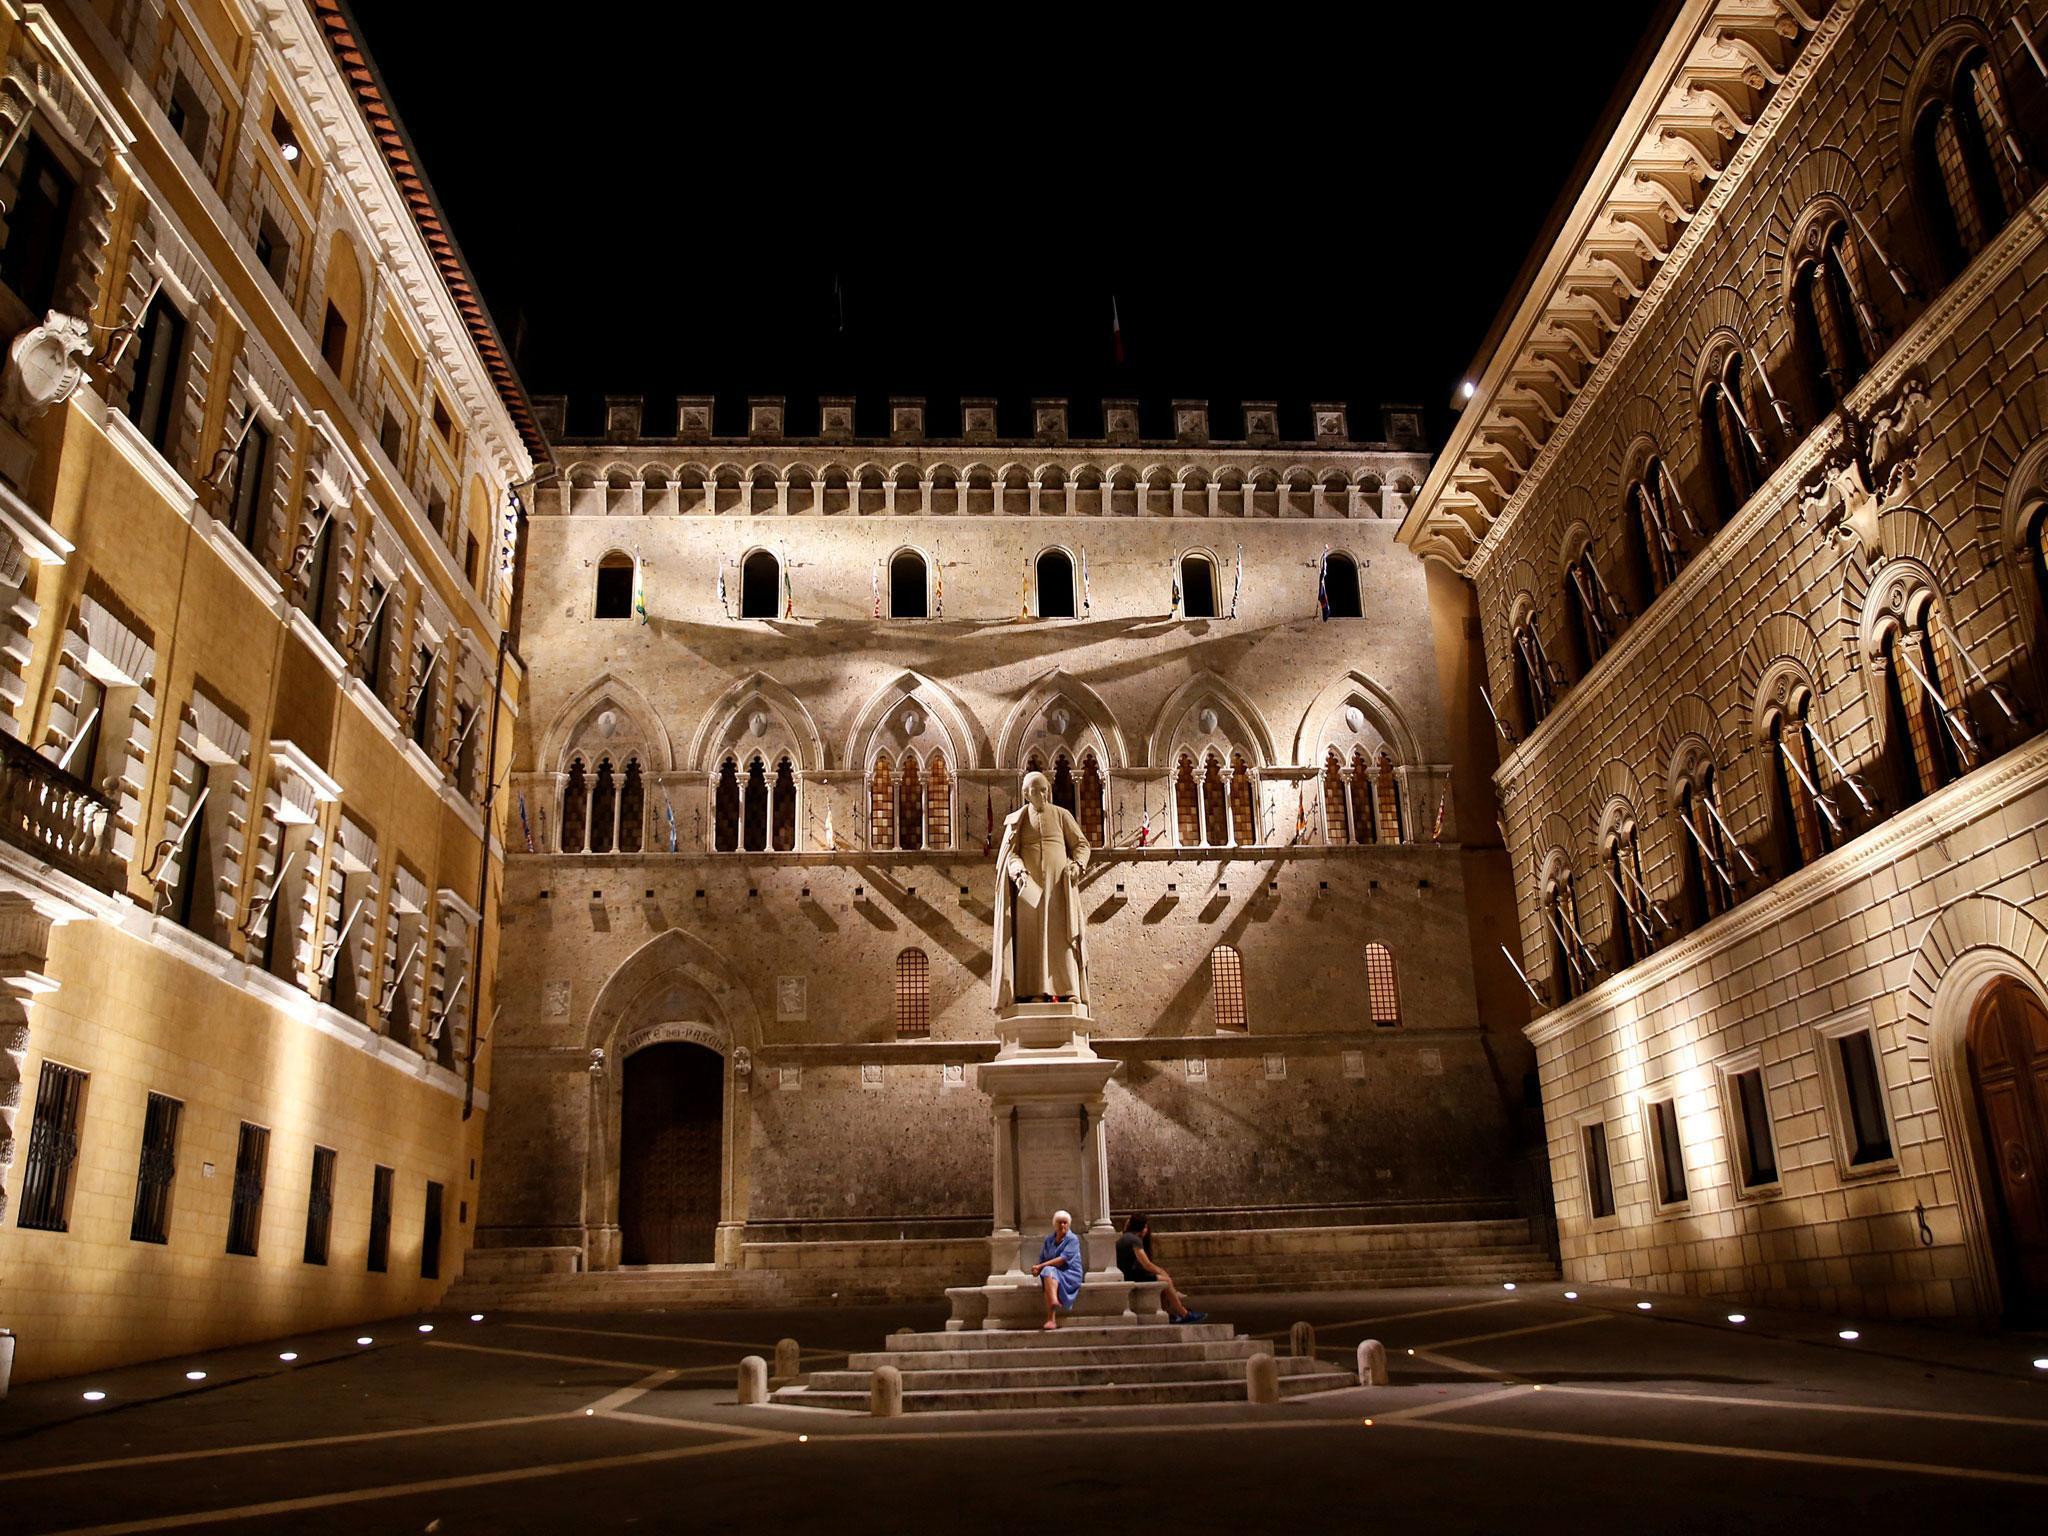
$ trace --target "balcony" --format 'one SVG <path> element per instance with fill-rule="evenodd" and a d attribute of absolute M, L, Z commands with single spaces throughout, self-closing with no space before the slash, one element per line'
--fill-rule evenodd
<path fill-rule="evenodd" d="M 123 861 L 107 850 L 107 832 L 113 806 L 110 800 L 10 736 L 0 735 L 0 840 L 108 895 L 120 891 L 126 882 Z"/>

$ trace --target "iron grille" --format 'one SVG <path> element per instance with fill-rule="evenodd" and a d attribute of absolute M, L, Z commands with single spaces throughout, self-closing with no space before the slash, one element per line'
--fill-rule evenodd
<path fill-rule="evenodd" d="M 895 970 L 895 1011 L 896 1033 L 899 1039 L 928 1037 L 930 1032 L 929 995 L 929 962 L 924 950 L 909 947 L 898 954 Z"/>
<path fill-rule="evenodd" d="M 370 1272 L 383 1273 L 388 1270 L 389 1244 L 393 1189 L 393 1169 L 378 1165 L 374 1171 L 367 1267 Z"/>
<path fill-rule="evenodd" d="M 240 1128 L 226 1251 L 231 1254 L 253 1256 L 257 1253 L 269 1135 L 268 1129 L 244 1122 Z"/>
<path fill-rule="evenodd" d="M 1215 1027 L 1220 1032 L 1246 1033 L 1248 1029 L 1242 965 L 1238 952 L 1230 946 L 1220 944 L 1211 954 L 1210 961 Z"/>
<path fill-rule="evenodd" d="M 1396 969 L 1391 951 L 1384 944 L 1372 943 L 1367 946 L 1365 953 L 1372 1021 L 1376 1026 L 1389 1027 L 1400 1024 L 1400 1010 Z"/>
<path fill-rule="evenodd" d="M 18 1223 L 23 1228 L 61 1232 L 68 1230 L 67 1216 L 71 1176 L 78 1149 L 78 1126 L 87 1074 L 52 1062 L 44 1062 L 39 1080 L 35 1116 L 30 1132 Z"/>
<path fill-rule="evenodd" d="M 147 1098 L 135 1202 L 131 1225 L 131 1240 L 161 1244 L 167 1243 L 168 1211 L 175 1170 L 175 1139 L 183 1107 L 181 1101 L 153 1092 Z"/>
<path fill-rule="evenodd" d="M 332 1148 L 314 1146 L 303 1256 L 304 1263 L 322 1265 L 327 1264 L 331 1231 L 336 1153 Z"/>

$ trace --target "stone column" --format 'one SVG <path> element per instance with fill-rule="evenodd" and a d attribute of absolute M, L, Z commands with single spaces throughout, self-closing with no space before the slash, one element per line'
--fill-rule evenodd
<path fill-rule="evenodd" d="M 1207 486 L 1207 515 L 1212 518 L 1219 516 L 1220 496 L 1221 485 L 1212 479 Z"/>
<path fill-rule="evenodd" d="M 787 515 L 789 511 L 788 496 L 790 485 L 789 479 L 785 477 L 779 477 L 775 480 L 776 498 L 776 513 L 783 515 Z"/>

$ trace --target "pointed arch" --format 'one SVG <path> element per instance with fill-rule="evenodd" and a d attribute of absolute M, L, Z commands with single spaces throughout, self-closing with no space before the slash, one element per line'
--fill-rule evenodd
<path fill-rule="evenodd" d="M 1412 765 L 1422 762 L 1419 742 L 1389 692 L 1361 670 L 1353 669 L 1339 675 L 1318 692 L 1303 715 L 1293 746 L 1293 762 L 1305 764 L 1319 760 L 1318 750 L 1333 719 L 1347 706 L 1356 706 L 1384 743 L 1392 749 L 1400 762 Z"/>
<path fill-rule="evenodd" d="M 542 738 L 544 744 L 539 759 L 544 771 L 565 772 L 568 757 L 582 730 L 608 705 L 629 718 L 634 728 L 628 732 L 617 732 L 613 735 L 646 743 L 655 771 L 669 771 L 675 767 L 673 748 L 664 721 L 645 694 L 609 670 L 573 695 L 558 711 Z"/>
<path fill-rule="evenodd" d="M 816 772 L 828 767 L 824 740 L 810 712 L 791 690 L 763 672 L 755 671 L 727 687 L 704 713 L 687 750 L 686 765 L 691 771 L 706 772 L 725 747 L 736 745 L 738 734 L 745 732 L 755 705 L 766 710 L 783 726 L 783 734 L 802 772 Z"/>
<path fill-rule="evenodd" d="M 854 719 L 845 738 L 843 763 L 863 768 L 870 755 L 891 732 L 892 717 L 902 704 L 916 702 L 929 722 L 938 726 L 948 748 L 950 760 L 961 768 L 986 768 L 991 766 L 989 743 L 974 716 L 948 688 L 919 672 L 907 669 L 875 690 Z M 929 749 L 928 743 L 918 742 L 920 753 Z"/>
<path fill-rule="evenodd" d="M 1122 769 L 1130 766 L 1129 750 L 1117 720 L 1104 699 L 1093 687 L 1063 669 L 1056 669 L 1040 679 L 1012 706 L 999 730 L 996 747 L 996 761 L 1000 766 L 1018 763 L 1032 729 L 1055 703 L 1063 700 L 1078 710 L 1097 732 L 1111 768 Z"/>
<path fill-rule="evenodd" d="M 1205 669 L 1186 679 L 1162 704 L 1147 739 L 1147 764 L 1163 764 L 1186 717 L 1200 704 L 1211 699 L 1237 718 L 1257 755 L 1254 767 L 1271 767 L 1278 761 L 1271 732 L 1260 709 L 1243 691 L 1215 672 Z"/>
<path fill-rule="evenodd" d="M 708 1025 L 721 1042 L 711 1047 L 728 1057 L 736 1045 L 756 1049 L 762 1040 L 759 1013 L 738 971 L 719 950 L 697 936 L 672 928 L 650 938 L 614 970 L 598 991 L 585 1022 L 585 1047 L 615 1052 L 620 1032 L 634 1025 L 686 1016 Z"/>

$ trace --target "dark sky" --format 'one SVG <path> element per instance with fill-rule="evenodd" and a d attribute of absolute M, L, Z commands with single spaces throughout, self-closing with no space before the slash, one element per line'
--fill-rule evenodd
<path fill-rule="evenodd" d="M 1172 397 L 1213 399 L 1218 435 L 1234 435 L 1234 401 L 1277 397 L 1305 436 L 1308 400 L 1351 400 L 1358 435 L 1376 434 L 1376 401 L 1425 402 L 1437 420 L 1657 11 L 1653 0 L 1600 0 L 1573 31 L 1554 7 L 1432 5 L 1397 23 L 1375 19 L 1376 6 L 1337 8 L 1160 9 L 1149 26 L 1084 9 L 1058 28 L 1021 20 L 1003 29 L 954 6 L 913 27 L 864 6 L 824 24 L 797 8 L 589 4 L 540 18 L 521 9 L 354 0 L 352 10 L 530 391 L 572 395 L 572 425 L 593 426 L 603 393 L 718 393 L 722 429 L 741 431 L 746 394 L 788 395 L 792 432 L 812 430 L 818 393 L 860 395 L 862 429 L 880 432 L 889 393 L 929 396 L 933 432 L 944 432 L 960 394 L 998 396 L 1005 430 L 1027 436 L 1031 394 L 1071 395 L 1081 435 L 1101 396 L 1137 396 L 1162 437 Z M 1112 359 L 1111 296 L 1121 317 L 1127 362 Z"/>

